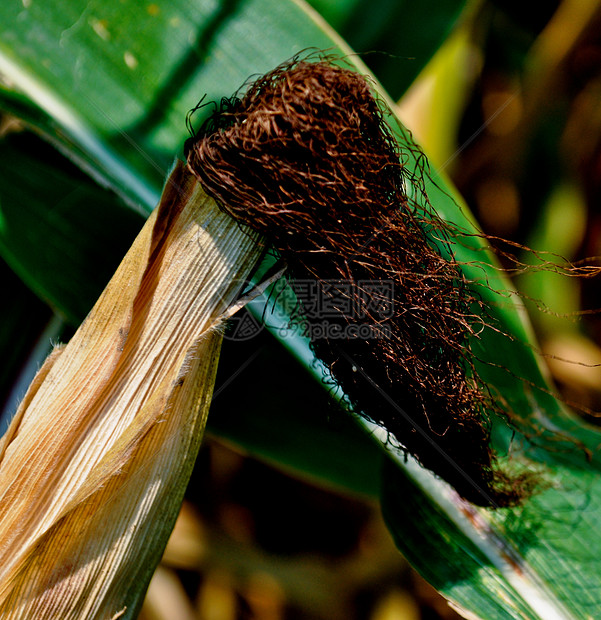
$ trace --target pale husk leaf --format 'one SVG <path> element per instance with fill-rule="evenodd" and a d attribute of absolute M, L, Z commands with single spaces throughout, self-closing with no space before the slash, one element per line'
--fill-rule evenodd
<path fill-rule="evenodd" d="M 91 618 L 134 617 L 175 521 L 200 442 L 211 398 L 221 340 L 221 321 L 260 254 L 260 243 L 219 210 L 180 163 L 171 175 L 161 201 L 85 322 L 64 349 L 55 351 L 37 375 L 0 447 L 0 615 L 4 618 Z"/>

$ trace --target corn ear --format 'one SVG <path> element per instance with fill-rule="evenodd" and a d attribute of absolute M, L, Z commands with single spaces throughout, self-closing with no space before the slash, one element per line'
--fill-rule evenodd
<path fill-rule="evenodd" d="M 239 281 L 247 276 L 260 256 L 260 243 L 217 208 L 180 163 L 170 176 L 158 208 L 154 211 L 89 316 L 66 347 L 56 349 L 38 373 L 0 445 L 0 615 L 3 619 L 86 618 L 135 618 L 150 578 L 172 530 L 200 443 L 212 394 L 221 341 L 220 323 L 238 292 Z"/>

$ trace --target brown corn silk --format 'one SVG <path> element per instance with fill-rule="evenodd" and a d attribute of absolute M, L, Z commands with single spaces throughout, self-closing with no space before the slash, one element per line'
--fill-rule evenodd
<path fill-rule="evenodd" d="M 403 164 L 401 148 L 385 119 L 387 107 L 375 96 L 370 79 L 322 58 L 293 60 L 251 83 L 243 94 L 224 101 L 186 145 L 188 167 L 227 213 L 263 235 L 287 263 L 291 281 L 313 278 L 322 288 L 322 296 L 341 294 L 331 290 L 331 280 L 353 281 L 353 302 L 360 312 L 347 312 L 343 307 L 327 320 L 341 327 L 368 323 L 389 329 L 385 338 L 312 338 L 312 348 L 344 391 L 354 410 L 386 429 L 393 440 L 430 469 L 453 485 L 462 496 L 479 505 L 500 506 L 517 503 L 526 493 L 531 481 L 527 475 L 512 476 L 502 471 L 490 446 L 490 414 L 506 414 L 494 400 L 475 370 L 469 341 L 482 329 L 487 312 L 452 259 L 452 251 L 448 226 L 434 213 L 420 185 L 419 173 L 411 174 Z M 384 324 L 373 308 L 388 301 L 360 283 L 367 281 L 393 281 L 393 314 Z M 408 187 L 423 200 L 408 198 Z"/>

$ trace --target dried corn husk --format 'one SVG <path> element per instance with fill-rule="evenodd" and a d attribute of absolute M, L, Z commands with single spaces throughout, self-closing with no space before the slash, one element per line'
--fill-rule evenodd
<path fill-rule="evenodd" d="M 220 324 L 240 285 L 257 261 L 261 250 L 256 237 L 246 232 L 215 206 L 181 164 L 176 165 L 158 207 L 148 221 L 92 311 L 67 346 L 55 350 L 38 373 L 0 445 L 0 617 L 5 618 L 135 618 L 148 583 L 172 529 L 198 449 L 211 397 L 221 342 Z"/>

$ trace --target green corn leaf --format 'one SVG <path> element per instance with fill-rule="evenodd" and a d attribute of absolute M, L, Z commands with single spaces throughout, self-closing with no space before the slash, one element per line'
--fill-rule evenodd
<path fill-rule="evenodd" d="M 144 218 L 129 208 L 111 192 L 104 190 L 38 138 L 25 134 L 12 134 L 0 142 L 0 158 L 3 164 L 0 170 L 0 246 L 3 257 L 30 288 L 75 326 L 85 317 L 95 299 L 99 296 L 144 222 Z"/>
<path fill-rule="evenodd" d="M 186 136 L 183 119 L 205 92 L 210 100 L 229 95 L 250 75 L 264 72 L 305 48 L 318 47 L 345 54 L 350 51 L 313 11 L 298 1 L 243 0 L 216 4 L 206 1 L 129 5 L 117 2 L 49 2 L 6 3 L 0 7 L 0 64 L 6 109 L 20 113 L 93 177 L 111 187 L 133 210 L 147 213 L 155 204 L 164 175 Z M 601 606 L 599 557 L 601 549 L 594 530 L 601 514 L 601 481 L 597 454 L 589 463 L 571 442 L 556 443 L 544 429 L 562 429 L 595 451 L 601 437 L 599 433 L 570 418 L 550 393 L 531 345 L 529 329 L 506 283 L 476 237 L 470 243 L 457 246 L 457 255 L 469 279 L 488 281 L 492 287 L 483 294 L 509 339 L 488 329 L 478 343 L 483 375 L 517 412 L 537 419 L 542 433 L 536 444 L 517 440 L 510 446 L 523 445 L 517 458 L 537 464 L 548 487 L 520 508 L 477 511 L 458 499 L 454 492 L 410 460 L 406 463 L 381 443 L 378 453 L 387 457 L 380 493 L 387 521 L 400 549 L 442 593 L 476 618 L 595 618 Z M 374 430 L 331 448 L 337 457 L 316 466 L 306 448 L 306 434 L 294 441 L 296 430 L 304 425 L 301 407 L 288 427 L 283 420 L 278 429 L 286 440 L 264 442 L 248 433 L 249 442 L 273 459 L 353 488 L 377 492 L 373 475 L 354 485 L 355 468 L 336 477 L 336 463 L 356 458 L 353 440 L 363 449 L 360 463 L 373 473 L 381 462 L 368 445 Z M 432 172 L 426 188 L 431 202 L 443 216 L 465 227 L 470 219 L 445 179 Z M 19 239 L 3 240 L 0 250 L 33 289 L 45 290 L 33 281 L 37 268 L 18 255 Z M 285 343 L 305 365 L 311 365 L 305 342 L 288 339 Z M 496 438 L 500 448 L 511 440 L 501 427 Z M 307 433 L 320 427 L 319 421 L 307 419 Z M 244 444 L 244 432 L 236 439 Z"/>

